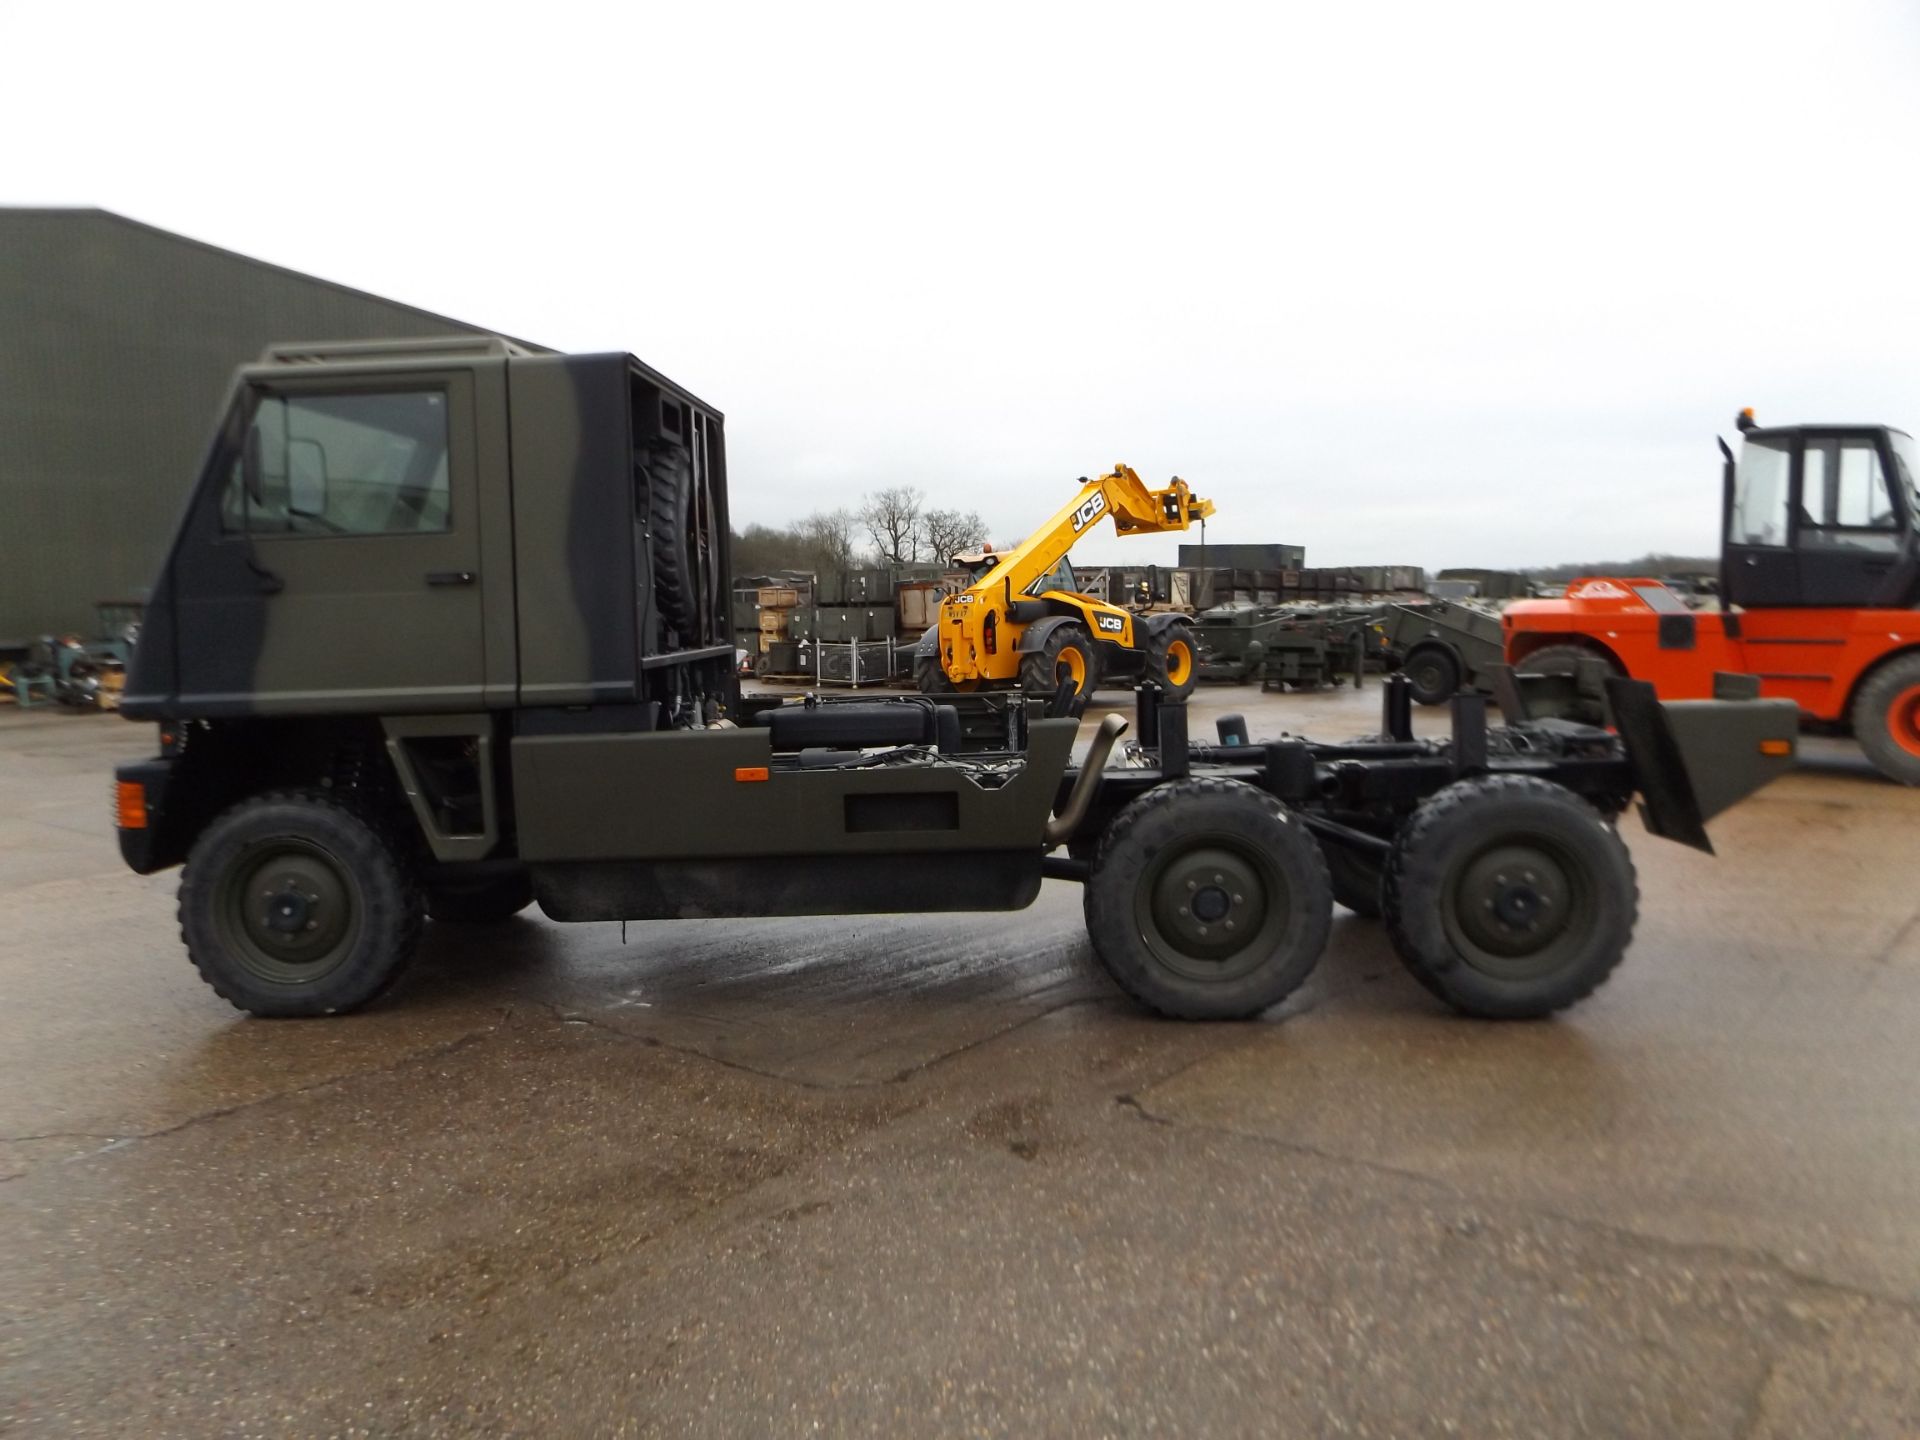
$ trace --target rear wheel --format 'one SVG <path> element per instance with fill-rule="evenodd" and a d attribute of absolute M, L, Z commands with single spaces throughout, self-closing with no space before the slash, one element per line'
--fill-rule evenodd
<path fill-rule="evenodd" d="M 1412 698 L 1422 705 L 1435 706 L 1446 703 L 1459 689 L 1461 676 L 1458 663 L 1450 652 L 1438 646 L 1429 645 L 1413 651 L 1403 666 L 1403 672 L 1410 682 Z"/>
<path fill-rule="evenodd" d="M 1872 674 L 1857 695 L 1850 715 L 1854 732 L 1868 758 L 1883 775 L 1902 784 L 1920 784 L 1920 655 L 1905 655 L 1889 661 Z"/>
<path fill-rule="evenodd" d="M 192 961 L 210 987 L 236 1007 L 261 1016 L 313 1016 L 353 1010 L 374 1000 L 395 981 L 412 956 L 420 935 L 423 909 L 420 891 L 388 838 L 359 816 L 318 794 L 295 792 L 264 795 L 237 805 L 213 821 L 195 842 L 182 877 L 178 907 L 182 934 Z"/>
<path fill-rule="evenodd" d="M 1146 677 L 1161 687 L 1169 698 L 1185 699 L 1193 689 L 1197 679 L 1196 644 L 1192 627 L 1182 622 L 1175 622 L 1152 630 L 1147 638 Z"/>
<path fill-rule="evenodd" d="M 1049 696 L 1057 692 L 1062 679 L 1073 680 L 1075 698 L 1092 693 L 1098 678 L 1092 644 L 1084 627 L 1068 622 L 1055 627 L 1047 635 L 1040 650 L 1026 656 L 1020 665 L 1020 687 L 1028 693 Z"/>
<path fill-rule="evenodd" d="M 1402 961 L 1424 986 L 1464 1014 L 1497 1019 L 1542 1017 L 1586 997 L 1608 977 L 1624 955 L 1637 917 L 1637 883 L 1630 856 L 1615 830 L 1592 808 L 1565 788 L 1529 776 L 1495 775 L 1459 781 L 1425 801 L 1399 834 L 1385 871 L 1382 896 L 1391 936 Z"/>
<path fill-rule="evenodd" d="M 1307 977 L 1326 945 L 1333 899 L 1320 848 L 1281 802 L 1244 783 L 1207 778 L 1162 785 L 1128 806 L 1107 826 L 1085 887 L 1084 904 L 1090 938 L 1103 966 L 1122 989 L 1150 1009 L 1181 1019 L 1234 1019 L 1252 1017 L 1280 1002 Z"/>

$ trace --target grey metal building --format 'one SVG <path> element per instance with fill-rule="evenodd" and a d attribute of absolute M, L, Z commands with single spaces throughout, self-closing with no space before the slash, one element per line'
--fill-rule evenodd
<path fill-rule="evenodd" d="M 234 368 L 273 342 L 401 338 L 490 332 L 465 323 L 246 257 L 101 210 L 0 208 L 0 646 L 46 632 L 91 632 L 95 601 L 139 594 L 150 584 L 208 439 L 218 401 Z"/>
<path fill-rule="evenodd" d="M 1201 567 L 1258 570 L 1279 570 L 1298 569 L 1304 567 L 1305 547 L 1296 545 L 1282 544 L 1215 544 L 1205 545 L 1182 543 L 1178 548 L 1178 564 L 1182 567 Z"/>

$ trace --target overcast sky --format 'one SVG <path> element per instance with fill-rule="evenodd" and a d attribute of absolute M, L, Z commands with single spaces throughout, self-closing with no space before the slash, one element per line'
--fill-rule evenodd
<path fill-rule="evenodd" d="M 87 6 L 0 0 L 0 203 L 92 205 L 563 349 L 630 349 L 727 412 L 735 520 L 780 523 L 896 482 L 986 516 L 997 539 L 1020 536 L 1072 492 L 1074 477 L 1125 459 L 1156 484 L 1177 472 L 1219 505 L 1209 540 L 1303 543 L 1310 563 L 1525 564 L 1715 548 L 1718 483 L 1713 437 L 1745 403 L 1767 420 L 1860 419 L 1920 425 L 1920 268 L 1913 159 L 1920 136 L 1920 6 L 1905 4 L 1090 6 L 397 4 Z M 1107 531 L 1086 559 L 1170 560 L 1172 542 L 1113 540 Z"/>

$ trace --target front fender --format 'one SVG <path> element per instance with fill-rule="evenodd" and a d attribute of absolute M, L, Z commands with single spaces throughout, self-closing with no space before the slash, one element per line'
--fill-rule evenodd
<path fill-rule="evenodd" d="M 1041 652 L 1050 634 L 1062 625 L 1081 623 L 1074 616 L 1054 615 L 1029 623 L 1023 631 L 1015 653 L 1027 654 Z"/>

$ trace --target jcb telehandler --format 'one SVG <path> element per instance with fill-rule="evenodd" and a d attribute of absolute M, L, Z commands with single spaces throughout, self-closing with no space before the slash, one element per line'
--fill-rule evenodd
<path fill-rule="evenodd" d="M 1178 476 L 1166 489 L 1150 490 L 1130 466 L 1119 464 L 1095 480 L 1082 477 L 1079 491 L 1058 513 L 1020 544 L 1003 553 L 985 551 L 952 558 L 974 574 L 971 585 L 944 601 L 939 621 L 923 635 L 914 655 L 915 680 L 922 693 L 938 695 L 1015 686 L 1030 694 L 1051 695 L 1068 682 L 1075 697 L 1088 695 L 1105 679 L 1148 680 L 1180 699 L 1191 691 L 1197 675 L 1195 637 L 1191 626 L 1181 614 L 1137 615 L 1079 592 L 1066 552 L 1108 515 L 1120 535 L 1181 532 L 1214 512 L 1213 502 L 1194 496 Z"/>
<path fill-rule="evenodd" d="M 1721 611 L 1693 611 L 1659 580 L 1589 575 L 1570 582 L 1562 599 L 1518 602 L 1504 611 L 1507 659 L 1524 671 L 1570 671 L 1582 657 L 1597 658 L 1615 673 L 1651 681 L 1663 699 L 1689 699 L 1711 695 L 1716 671 L 1757 675 L 1762 694 L 1793 700 L 1806 724 L 1854 734 L 1875 767 L 1894 781 L 1920 785 L 1920 458 L 1910 435 L 1885 426 L 1808 424 L 1761 428 L 1747 409 L 1737 418 L 1743 441 L 1738 457 L 1723 440 Z"/>
<path fill-rule="evenodd" d="M 156 584 L 132 664 L 122 713 L 158 724 L 159 753 L 116 771 L 121 854 L 141 875 L 183 864 L 178 908 L 187 954 L 214 991 L 253 1014 L 300 1017 L 350 1011 L 382 995 L 412 958 L 425 922 L 503 923 L 534 900 L 556 921 L 1021 909 L 1053 878 L 1081 882 L 1092 950 L 1122 988 L 1156 1011 L 1193 1019 L 1256 1015 L 1302 983 L 1327 942 L 1333 901 L 1385 917 L 1403 959 L 1424 984 L 1462 1011 L 1496 1018 L 1544 1014 L 1576 1001 L 1606 979 L 1628 946 L 1638 905 L 1630 855 L 1612 822 L 1639 794 L 1650 832 L 1706 848 L 1703 822 L 1792 764 L 1793 706 L 1776 700 L 1658 704 L 1644 683 L 1612 682 L 1613 730 L 1509 696 L 1494 729 L 1479 696 L 1458 697 L 1450 740 L 1414 738 L 1405 682 L 1385 685 L 1381 735 L 1350 743 L 1258 742 L 1227 725 L 1218 745 L 1188 743 L 1185 704 L 1142 683 L 1126 764 L 1105 766 L 1125 720 L 1108 715 L 1076 764 L 1077 720 L 1022 697 L 788 703 L 739 695 L 726 593 L 726 457 L 720 413 L 626 354 L 532 355 L 492 339 L 277 347 L 238 374 Z M 958 705 L 998 712 L 1003 733 L 969 744 Z M 1150 519 L 1183 522 L 1193 507 L 1181 486 Z"/>

